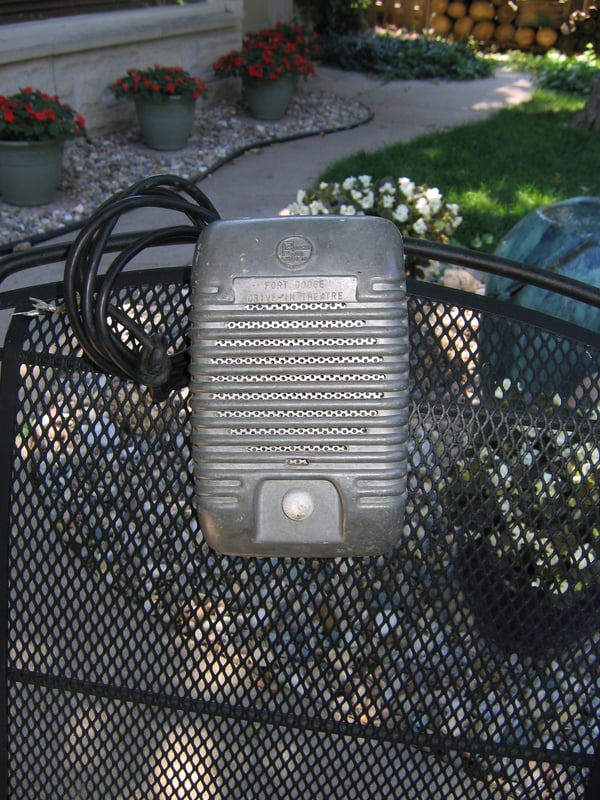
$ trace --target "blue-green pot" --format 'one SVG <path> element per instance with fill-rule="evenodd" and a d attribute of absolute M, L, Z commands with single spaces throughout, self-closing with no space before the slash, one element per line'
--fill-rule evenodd
<path fill-rule="evenodd" d="M 135 105 L 138 122 L 145 144 L 152 149 L 161 150 L 178 150 L 186 146 L 194 121 L 196 101 L 192 98 L 177 96 L 158 96 L 154 98 L 139 97 L 135 97 Z"/>
<path fill-rule="evenodd" d="M 252 116 L 256 119 L 270 121 L 281 119 L 286 113 L 296 85 L 295 76 L 291 75 L 286 75 L 274 80 L 261 80 L 250 78 L 243 78 L 244 95 Z"/>
<path fill-rule="evenodd" d="M 64 144 L 62 140 L 39 141 L 0 141 L 0 196 L 3 201 L 18 206 L 29 206 L 42 205 L 52 201 L 62 174 L 62 161 Z"/>

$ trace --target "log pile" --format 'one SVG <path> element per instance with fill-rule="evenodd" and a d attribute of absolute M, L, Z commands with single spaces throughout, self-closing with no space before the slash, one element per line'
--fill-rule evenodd
<path fill-rule="evenodd" d="M 370 25 L 395 30 L 429 30 L 433 35 L 457 41 L 475 40 L 485 48 L 504 49 L 518 49 L 540 53 L 554 47 L 568 54 L 583 52 L 587 44 L 591 44 L 600 55 L 600 0 L 594 0 L 588 8 L 586 0 L 517 0 L 428 0 L 424 3 L 412 0 L 400 3 L 393 0 L 374 0 L 367 12 L 367 20 Z M 586 6 L 586 10 L 569 11 L 574 4 Z"/>
<path fill-rule="evenodd" d="M 554 0 L 529 0 L 520 3 L 515 0 L 432 0 L 432 12 L 430 25 L 435 35 L 451 38 L 457 41 L 474 40 L 484 45 L 502 48 L 516 48 L 541 52 L 555 46 L 559 38 L 565 5 Z"/>
<path fill-rule="evenodd" d="M 590 6 L 587 12 L 579 11 L 574 11 L 563 25 L 557 46 L 564 53 L 571 54 L 583 52 L 588 45 L 593 45 L 596 54 L 600 55 L 600 6 Z"/>

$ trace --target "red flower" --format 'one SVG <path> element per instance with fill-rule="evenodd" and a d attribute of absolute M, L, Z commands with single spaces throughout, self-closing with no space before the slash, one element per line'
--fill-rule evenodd
<path fill-rule="evenodd" d="M 260 64 L 252 64 L 254 65 L 249 65 L 248 69 L 248 73 L 249 77 L 258 79 L 262 79 L 264 75 L 263 69 Z"/>
<path fill-rule="evenodd" d="M 31 87 L 27 87 L 8 97 L 0 97 L 0 139 L 11 141 L 46 141 L 55 139 L 66 140 L 85 134 L 85 122 L 83 118 L 75 114 L 69 105 L 61 102 L 59 98 Z"/>
<path fill-rule="evenodd" d="M 212 65 L 217 77 L 241 76 L 259 80 L 272 80 L 284 74 L 314 74 L 314 68 L 308 57 L 317 52 L 312 36 L 303 32 L 300 26 L 289 23 L 277 23 L 275 27 L 247 33 L 244 38 L 241 50 L 234 50 L 216 60 Z"/>
<path fill-rule="evenodd" d="M 128 68 L 125 77 L 121 76 L 110 87 L 116 98 L 136 96 L 155 97 L 159 95 L 187 97 L 191 99 L 197 99 L 206 91 L 206 87 L 199 78 L 193 77 L 180 66 L 167 67 L 156 64 L 144 69 Z"/>
<path fill-rule="evenodd" d="M 194 92 L 194 99 L 196 99 L 200 97 L 206 90 L 206 86 L 203 81 L 199 80 L 201 79 L 196 79 L 196 88 Z"/>

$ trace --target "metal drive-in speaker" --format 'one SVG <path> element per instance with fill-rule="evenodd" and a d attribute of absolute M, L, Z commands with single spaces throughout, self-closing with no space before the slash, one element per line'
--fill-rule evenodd
<path fill-rule="evenodd" d="M 401 237 L 393 224 L 377 217 L 284 217 L 264 220 L 218 221 L 206 227 L 200 236 L 192 271 L 191 345 L 192 439 L 198 510 L 204 537 L 216 549 L 227 554 L 278 556 L 338 556 L 379 554 L 389 551 L 401 535 L 406 495 L 408 421 L 408 337 L 404 263 Z"/>

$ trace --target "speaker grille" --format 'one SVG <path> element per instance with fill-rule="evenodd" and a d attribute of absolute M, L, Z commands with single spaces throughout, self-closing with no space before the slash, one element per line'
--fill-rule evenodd
<path fill-rule="evenodd" d="M 268 443 L 257 452 L 282 454 L 288 447 L 291 452 L 331 452 L 331 447 L 346 450 L 351 442 L 357 452 L 368 453 L 374 448 L 379 452 L 382 436 L 391 436 L 390 419 L 405 387 L 406 377 L 397 375 L 399 360 L 406 356 L 405 332 L 392 327 L 389 322 L 398 314 L 396 305 L 378 302 L 374 304 L 338 304 L 333 308 L 321 303 L 318 308 L 318 319 L 314 317 L 315 307 L 286 304 L 259 306 L 232 304 L 228 306 L 204 304 L 197 333 L 201 333 L 201 345 L 194 350 L 197 361 L 194 389 L 202 405 L 204 421 L 211 421 L 206 435 L 218 452 L 218 461 L 228 460 L 228 451 L 233 448 L 233 461 L 240 460 L 240 439 L 248 452 L 256 453 L 261 444 Z M 326 334 L 341 327 L 348 328 L 345 336 Z M 343 318 L 350 313 L 360 315 L 360 319 Z M 273 386 L 268 392 L 263 389 L 264 383 Z M 360 328 L 360 334 L 353 335 L 352 328 Z M 287 331 L 283 338 L 276 334 L 281 330 Z"/>

